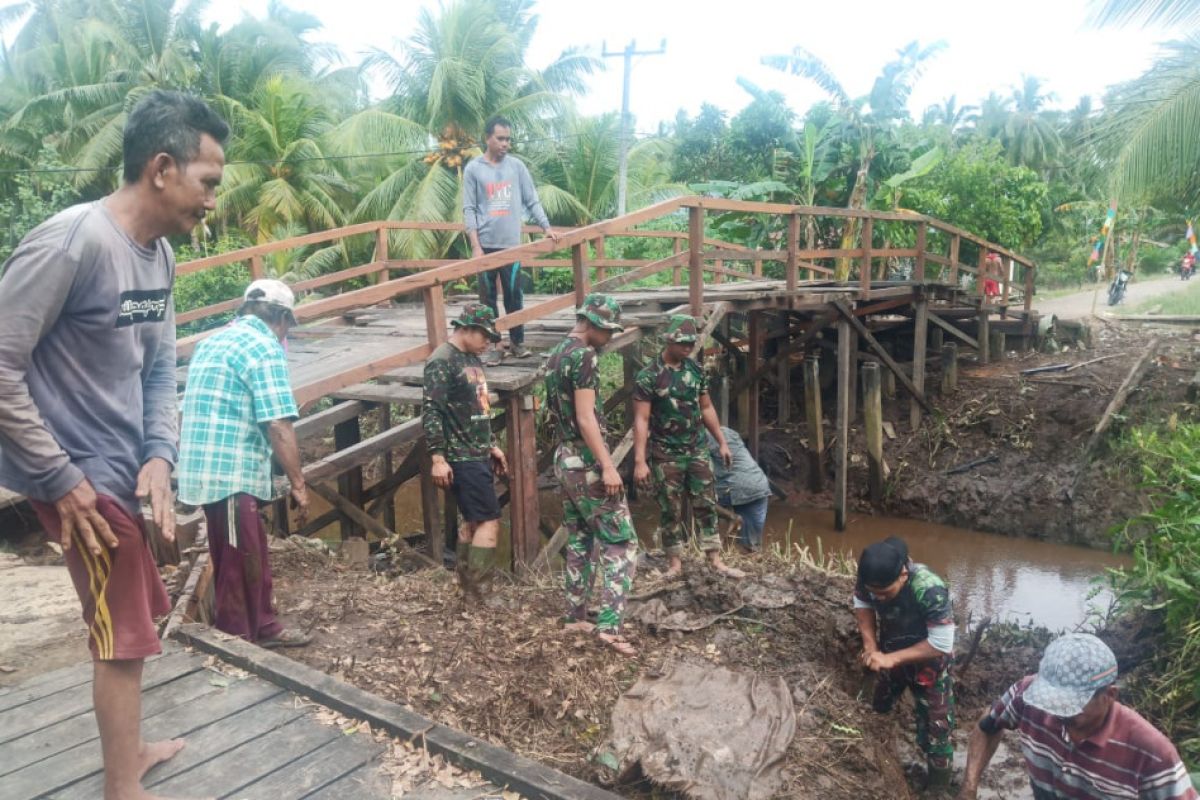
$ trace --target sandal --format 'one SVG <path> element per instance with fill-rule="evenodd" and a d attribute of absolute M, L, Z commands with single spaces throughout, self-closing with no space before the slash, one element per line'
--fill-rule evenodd
<path fill-rule="evenodd" d="M 596 637 L 600 642 L 620 655 L 627 658 L 634 658 L 638 656 L 638 652 L 632 643 L 619 634 L 607 632 L 597 628 L 594 633 Z"/>

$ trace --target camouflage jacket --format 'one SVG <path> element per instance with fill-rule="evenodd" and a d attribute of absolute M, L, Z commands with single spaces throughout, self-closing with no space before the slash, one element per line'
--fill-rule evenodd
<path fill-rule="evenodd" d="M 702 367 L 693 359 L 687 357 L 679 368 L 668 367 L 661 355 L 636 375 L 634 389 L 634 400 L 651 403 L 649 439 L 652 453 L 662 456 L 695 456 L 707 453 L 707 440 L 701 414 L 700 397 L 708 391 L 708 382 Z"/>
<path fill-rule="evenodd" d="M 892 652 L 907 648 L 928 638 L 928 627 L 954 624 L 952 607 L 947 586 L 939 576 L 923 564 L 915 563 L 910 560 L 907 565 L 909 576 L 904 586 L 894 599 L 885 603 L 875 600 L 862 585 L 856 586 L 855 597 L 875 610 L 878 621 L 878 639 L 882 652 Z"/>
<path fill-rule="evenodd" d="M 448 461 L 478 461 L 487 459 L 494 440 L 491 425 L 487 382 L 479 357 L 462 351 L 447 341 L 440 345 L 426 362 L 424 370 L 422 420 L 428 449 L 431 454 L 441 453 Z"/>
<path fill-rule="evenodd" d="M 600 395 L 598 356 L 595 350 L 578 338 L 568 337 L 550 352 L 545 380 L 547 418 L 561 442 L 574 443 L 586 465 L 591 466 L 596 463 L 595 457 L 583 442 L 577 423 L 574 393 L 576 389 L 593 389 L 596 393 L 596 416 L 602 435 L 606 433 L 606 424 L 602 411 L 603 405 Z"/>

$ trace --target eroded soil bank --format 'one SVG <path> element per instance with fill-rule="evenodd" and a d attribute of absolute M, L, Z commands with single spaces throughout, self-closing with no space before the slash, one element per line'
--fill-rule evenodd
<path fill-rule="evenodd" d="M 909 402 L 902 389 L 895 400 L 884 401 L 884 419 L 891 423 L 895 438 L 885 437 L 884 458 L 890 471 L 883 503 L 873 509 L 866 496 L 867 478 L 866 444 L 860 416 L 851 430 L 848 484 L 851 504 L 856 511 L 927 520 L 980 531 L 1110 548 L 1112 528 L 1147 508 L 1145 495 L 1104 443 L 1086 465 L 1080 461 L 1085 445 L 1121 383 L 1155 337 L 1160 338 L 1159 354 L 1117 417 L 1109 438 L 1126 425 L 1192 413 L 1186 390 L 1197 369 L 1196 344 L 1189 336 L 1169 331 L 1161 333 L 1099 320 L 1093 322 L 1091 345 L 1052 353 L 1010 353 L 1004 361 L 983 366 L 966 353 L 961 357 L 957 392 L 942 394 L 940 366 L 931 361 L 926 384 L 939 414 L 925 417 L 921 429 L 913 433 L 909 425 Z M 807 433 L 803 422 L 764 432 L 762 459 L 774 477 L 787 484 L 793 504 L 829 508 L 833 503 L 828 491 L 814 494 L 808 490 Z M 1066 371 L 1020 376 L 1022 370 L 1055 364 L 1078 364 L 1100 358 L 1104 360 Z M 827 486 L 832 484 L 832 463 L 826 464 Z M 987 461 L 959 472 L 953 470 L 980 461 Z"/>

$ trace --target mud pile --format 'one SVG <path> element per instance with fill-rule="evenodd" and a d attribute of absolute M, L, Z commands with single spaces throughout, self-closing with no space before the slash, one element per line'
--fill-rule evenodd
<path fill-rule="evenodd" d="M 502 577 L 485 607 L 465 608 L 449 573 L 430 571 L 390 577 L 355 571 L 313 549 L 291 544 L 273 555 L 280 608 L 290 619 L 311 625 L 315 644 L 288 655 L 369 691 L 583 779 L 611 786 L 617 775 L 603 762 L 615 703 L 640 675 L 660 673 L 676 662 L 710 665 L 785 680 L 792 694 L 797 729 L 784 761 L 784 784 L 775 796 L 794 798 L 901 798 L 906 796 L 906 766 L 900 754 L 912 755 L 911 703 L 889 717 L 874 714 L 869 707 L 871 680 L 855 662 L 860 645 L 849 605 L 851 580 L 793 558 L 740 559 L 736 564 L 752 574 L 742 585 L 711 575 L 694 562 L 685 582 L 655 583 L 653 565 L 642 565 L 630 607 L 628 633 L 641 655 L 625 660 L 587 634 L 564 632 L 558 624 L 562 596 L 554 579 L 520 583 Z M 1020 656 L 1036 661 L 1035 650 L 1015 648 L 1004 662 L 994 658 L 987 638 L 968 673 L 960 717 L 968 727 L 988 701 L 1028 670 Z M 653 787 L 636 777 L 612 788 L 627 796 L 650 797 Z"/>

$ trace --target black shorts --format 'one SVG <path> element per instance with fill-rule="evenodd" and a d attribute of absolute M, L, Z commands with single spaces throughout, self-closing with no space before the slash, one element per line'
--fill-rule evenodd
<path fill-rule="evenodd" d="M 453 473 L 452 491 L 463 519 L 469 522 L 481 522 L 500 519 L 500 509 L 494 486 L 493 472 L 489 461 L 450 462 Z"/>

